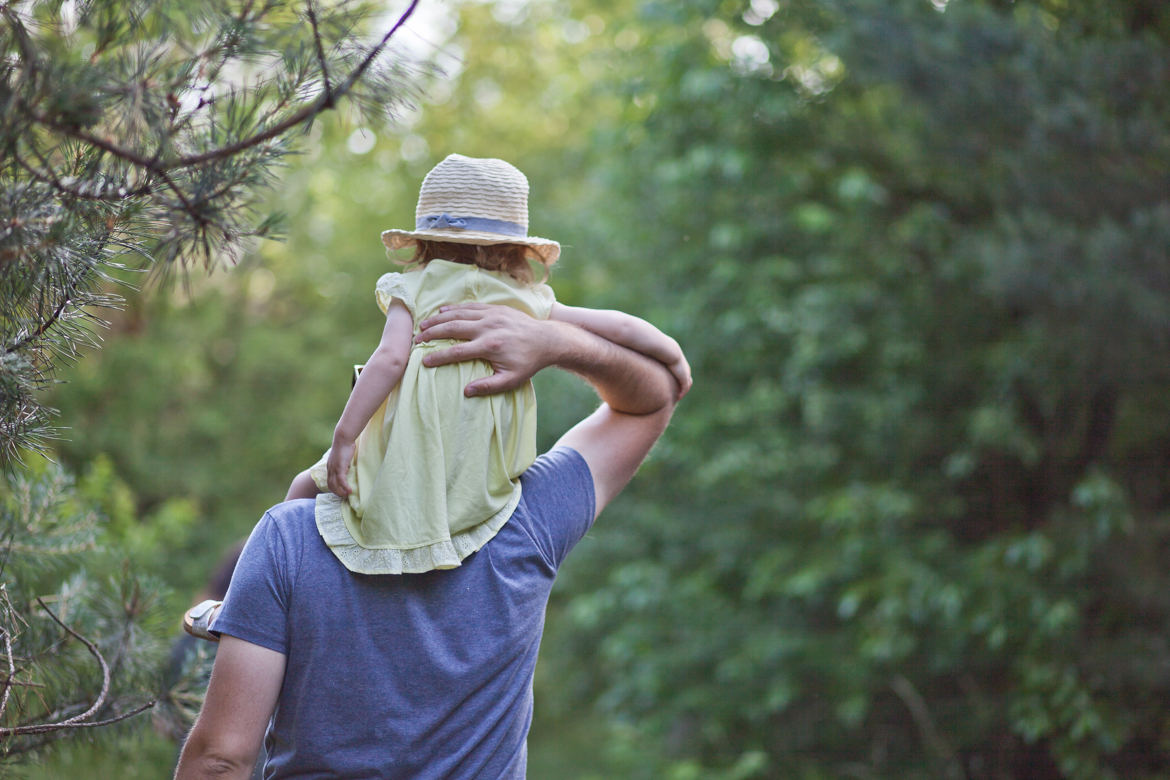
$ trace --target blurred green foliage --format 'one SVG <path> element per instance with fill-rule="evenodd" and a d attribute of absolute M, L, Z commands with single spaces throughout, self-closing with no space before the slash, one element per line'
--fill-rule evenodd
<path fill-rule="evenodd" d="M 237 268 L 133 297 L 96 353 L 86 355 L 52 397 L 73 431 L 58 451 L 77 470 L 111 468 L 126 490 L 102 500 L 136 507 L 126 538 L 157 552 L 156 567 L 176 587 L 194 592 L 218 555 L 326 448 L 348 391 L 349 366 L 367 358 L 380 333 L 373 283 L 389 267 L 377 231 L 411 223 L 420 176 L 449 152 L 508 158 L 530 176 L 532 232 L 567 245 L 550 281 L 566 303 L 626 308 L 678 336 L 694 366 L 697 383 L 643 471 L 570 558 L 553 597 L 538 680 L 531 777 L 796 778 L 1170 778 L 1170 590 L 1162 563 L 1170 540 L 1170 363 L 1165 359 L 1170 303 L 1170 11 L 1152 0 L 754 0 L 538 0 L 460 5 L 445 48 L 451 80 L 431 83 L 428 101 L 393 133 L 340 120 L 315 127 L 273 204 L 291 215 L 287 244 L 264 243 Z M 540 376 L 541 440 L 547 446 L 594 402 L 573 378 Z"/>

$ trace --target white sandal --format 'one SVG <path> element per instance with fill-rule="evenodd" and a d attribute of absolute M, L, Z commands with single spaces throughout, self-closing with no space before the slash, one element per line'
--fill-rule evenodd
<path fill-rule="evenodd" d="M 220 642 L 220 637 L 212 632 L 211 625 L 223 602 L 214 600 L 206 600 L 188 610 L 183 616 L 183 626 L 185 631 L 195 637 L 216 643 Z"/>

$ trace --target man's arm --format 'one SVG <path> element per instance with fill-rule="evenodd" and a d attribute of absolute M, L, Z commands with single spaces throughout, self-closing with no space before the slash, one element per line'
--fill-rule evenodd
<path fill-rule="evenodd" d="M 470 304 L 447 307 L 439 314 L 422 322 L 418 341 L 449 338 L 467 341 L 427 356 L 424 365 L 435 366 L 472 359 L 485 359 L 493 365 L 494 375 L 469 384 L 465 391 L 467 395 L 486 395 L 516 388 L 543 368 L 553 365 L 581 376 L 595 388 L 604 403 L 597 411 L 571 429 L 557 443 L 575 449 L 585 460 L 593 476 L 597 514 L 624 487 L 669 423 L 680 387 L 666 367 L 659 362 L 567 323 L 536 320 L 509 307 Z"/>
<path fill-rule="evenodd" d="M 553 304 L 549 319 L 576 325 L 620 346 L 626 347 L 656 360 L 667 367 L 680 385 L 679 397 L 685 396 L 691 385 L 690 368 L 678 342 L 647 321 L 624 312 L 613 310 L 601 310 L 569 306 L 557 302 Z"/>
<path fill-rule="evenodd" d="M 228 635 L 222 635 L 207 694 L 199 716 L 185 743 L 176 773 L 176 780 L 223 780 L 228 777 L 243 780 L 251 777 L 267 725 L 274 709 L 282 686 L 286 660 L 285 655 Z"/>

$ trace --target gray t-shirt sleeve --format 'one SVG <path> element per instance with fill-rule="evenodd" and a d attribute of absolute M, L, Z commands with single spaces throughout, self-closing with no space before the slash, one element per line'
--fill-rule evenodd
<path fill-rule="evenodd" d="M 239 558 L 222 608 L 214 623 L 214 630 L 287 655 L 288 651 L 288 629 L 287 622 L 297 561 L 290 554 L 277 517 L 286 505 L 279 505 L 268 512 L 254 528 Z"/>
<path fill-rule="evenodd" d="M 529 520 L 529 532 L 542 555 L 555 569 L 559 568 L 570 551 L 585 535 L 593 524 L 595 510 L 595 495 L 592 475 L 583 457 L 573 449 L 566 447 L 557 447 L 542 456 L 521 476 L 524 502 Z"/>

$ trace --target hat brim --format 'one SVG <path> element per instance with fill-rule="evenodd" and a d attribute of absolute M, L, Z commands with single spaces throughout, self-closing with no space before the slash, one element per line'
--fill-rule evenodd
<path fill-rule="evenodd" d="M 480 245 L 490 245 L 507 243 L 524 245 L 532 249 L 546 265 L 551 265 L 559 259 L 560 247 L 558 242 L 537 237 L 515 237 L 492 233 L 463 230 L 424 230 L 408 231 L 391 229 L 383 231 L 381 235 L 384 244 L 390 251 L 413 245 L 418 240 L 425 240 Z"/>

